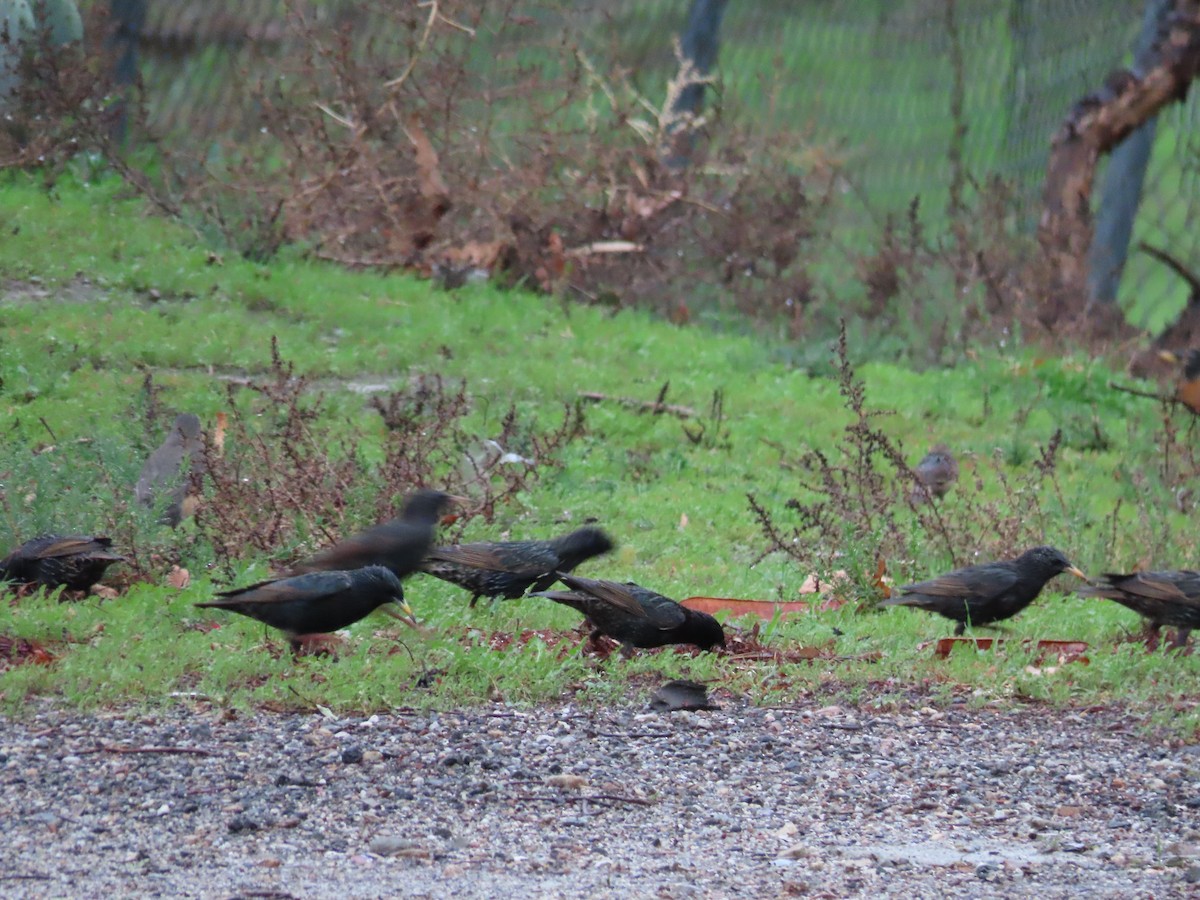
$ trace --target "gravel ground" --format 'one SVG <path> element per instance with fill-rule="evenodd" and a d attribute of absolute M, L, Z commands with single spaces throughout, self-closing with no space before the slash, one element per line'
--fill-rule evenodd
<path fill-rule="evenodd" d="M 9 898 L 128 896 L 301 898 L 339 897 L 707 897 L 848 896 L 872 893 L 906 896 L 1166 897 L 1200 895 L 1200 747 L 1150 739 L 1118 711 L 916 709 L 882 714 L 817 704 L 768 710 L 726 699 L 723 710 L 658 714 L 639 708 L 552 707 L 528 710 L 501 706 L 451 713 L 403 712 L 364 719 L 301 714 L 236 716 L 204 706 L 161 712 L 81 716 L 47 708 L 16 721 L 0 719 L 0 895 Z"/>

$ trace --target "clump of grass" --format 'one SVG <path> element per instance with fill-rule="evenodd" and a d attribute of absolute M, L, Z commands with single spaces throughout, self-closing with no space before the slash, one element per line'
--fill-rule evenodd
<path fill-rule="evenodd" d="M 557 427 L 543 428 L 510 407 L 493 431 L 482 432 L 464 380 L 453 384 L 438 376 L 417 376 L 411 389 L 373 397 L 369 405 L 379 414 L 383 434 L 363 434 L 336 428 L 320 396 L 282 355 L 273 339 L 268 371 L 227 389 L 228 427 L 219 441 L 210 435 L 206 443 L 206 472 L 197 478 L 205 498 L 196 517 L 200 538 L 211 546 L 216 560 L 230 575 L 239 564 L 259 555 L 287 559 L 303 552 L 302 543 L 333 543 L 348 532 L 393 516 L 404 496 L 417 488 L 432 487 L 471 498 L 458 517 L 458 531 L 475 516 L 491 521 L 499 506 L 510 502 L 555 466 L 559 451 L 585 431 L 580 406 L 567 406 Z"/>
<path fill-rule="evenodd" d="M 764 554 L 779 551 L 828 578 L 837 570 L 847 571 L 858 585 L 877 585 L 881 567 L 890 571 L 910 565 L 916 547 L 923 547 L 922 556 L 938 556 L 951 566 L 965 565 L 980 558 L 1012 556 L 1046 539 L 1047 534 L 1061 527 L 1062 493 L 1055 473 L 1062 432 L 1055 431 L 1030 465 L 1012 472 L 998 453 L 985 461 L 964 461 L 964 475 L 946 500 L 920 503 L 919 481 L 903 447 L 884 424 L 893 413 L 868 408 L 865 385 L 850 362 L 844 326 L 836 346 L 839 391 L 850 418 L 839 441 L 830 449 L 812 448 L 801 455 L 794 467 L 807 477 L 804 496 L 790 498 L 784 505 L 794 523 L 781 525 L 781 514 L 769 510 L 750 493 L 750 507 L 768 541 Z M 1055 500 L 1055 516 L 1047 508 L 1047 495 Z"/>

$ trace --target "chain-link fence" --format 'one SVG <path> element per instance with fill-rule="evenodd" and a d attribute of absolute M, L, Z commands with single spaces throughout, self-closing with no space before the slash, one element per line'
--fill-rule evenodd
<path fill-rule="evenodd" d="M 948 209 L 956 157 L 971 186 L 997 176 L 1007 183 L 1014 197 L 1012 226 L 1029 233 L 1034 225 L 1051 136 L 1074 102 L 1100 85 L 1108 72 L 1129 61 L 1141 26 L 1144 3 L 1119 0 L 757 0 L 728 3 L 720 30 L 719 83 L 710 100 L 727 123 L 777 135 L 794 147 L 794 164 L 802 169 L 827 164 L 844 173 L 848 242 L 868 222 L 905 210 L 916 197 L 932 229 Z M 230 127 L 253 98 L 244 89 L 248 72 L 262 71 L 288 39 L 286 8 L 371 33 L 390 25 L 354 11 L 354 4 L 308 0 L 145 0 L 146 16 L 139 43 L 152 127 L 163 132 L 183 127 L 192 135 Z M 648 96 L 658 95 L 677 65 L 671 38 L 683 29 L 691 0 L 540 0 L 522 11 L 522 39 L 533 45 L 550 43 L 564 33 L 603 62 L 621 66 Z M 1161 117 L 1134 235 L 1200 267 L 1200 229 L 1195 228 L 1198 149 L 1193 125 L 1199 113 L 1194 91 L 1187 103 L 1174 105 Z M 1133 323 L 1156 328 L 1174 315 L 1187 299 L 1188 287 L 1143 253 L 1131 253 L 1119 296 Z"/>

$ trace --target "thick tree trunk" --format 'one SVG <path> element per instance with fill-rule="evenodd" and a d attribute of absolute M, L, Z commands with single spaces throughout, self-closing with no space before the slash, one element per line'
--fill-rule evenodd
<path fill-rule="evenodd" d="M 1101 190 L 1088 266 L 1089 303 L 1115 303 L 1122 274 L 1128 255 L 1128 248 L 1156 133 L 1157 118 L 1151 118 L 1112 150 Z M 1143 74 L 1154 65 L 1157 43 L 1173 10 L 1174 0 L 1147 0 L 1142 27 L 1134 53 L 1133 72 Z"/>
<path fill-rule="evenodd" d="M 1053 282 L 1039 318 L 1051 327 L 1080 317 L 1087 305 L 1087 261 L 1092 238 L 1090 200 L 1096 166 L 1101 155 L 1109 152 L 1127 136 L 1158 113 L 1167 104 L 1185 97 L 1188 87 L 1200 71 L 1200 0 L 1174 0 L 1174 10 L 1167 18 L 1146 67 L 1139 75 L 1122 69 L 1109 76 L 1104 87 L 1078 102 L 1054 136 L 1043 194 L 1043 208 L 1038 231 L 1039 241 L 1051 266 Z"/>

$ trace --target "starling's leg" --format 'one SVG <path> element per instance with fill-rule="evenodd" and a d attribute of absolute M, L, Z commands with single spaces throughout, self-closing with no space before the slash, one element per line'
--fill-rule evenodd
<path fill-rule="evenodd" d="M 1177 628 L 1171 644 L 1172 649 L 1182 649 L 1186 647 L 1190 630 L 1185 628 Z"/>
<path fill-rule="evenodd" d="M 1152 652 L 1158 649 L 1159 644 L 1161 624 L 1152 620 L 1148 620 L 1143 632 L 1143 639 L 1148 650 Z"/>
<path fill-rule="evenodd" d="M 965 630 L 966 624 L 965 622 L 958 622 L 954 631 L 954 636 L 962 636 Z"/>
<path fill-rule="evenodd" d="M 469 607 L 473 609 L 475 608 L 480 595 L 478 593 L 474 593 L 471 598 L 469 605 Z"/>

